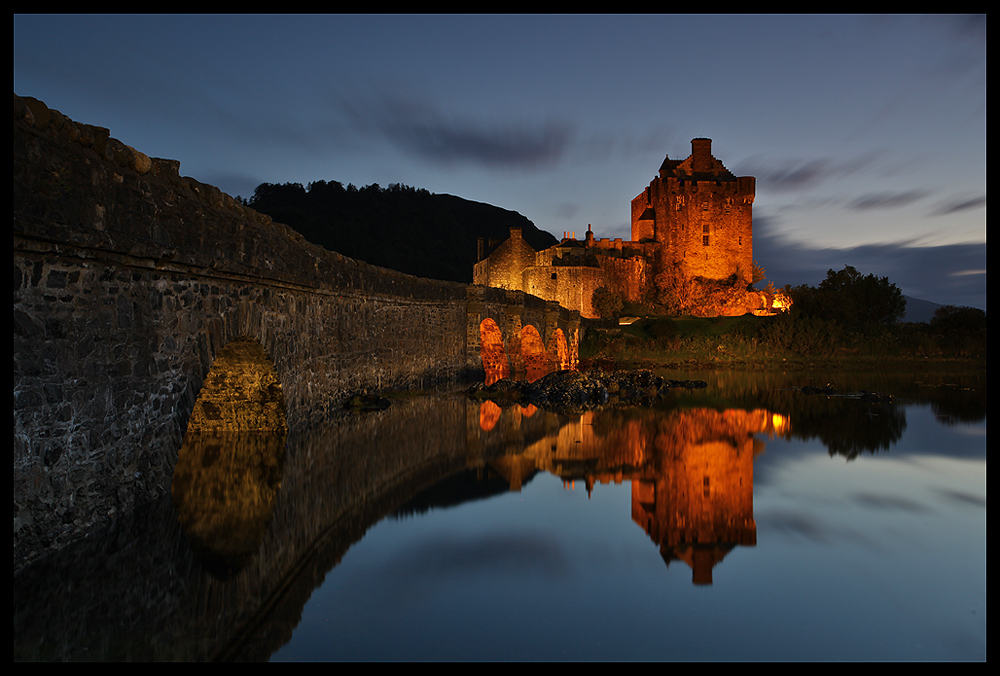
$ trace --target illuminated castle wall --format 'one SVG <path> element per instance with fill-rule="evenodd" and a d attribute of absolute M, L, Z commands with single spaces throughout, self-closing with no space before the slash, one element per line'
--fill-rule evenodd
<path fill-rule="evenodd" d="M 524 291 L 580 312 L 583 317 L 598 317 L 591 301 L 594 290 L 602 285 L 629 301 L 639 301 L 646 295 L 659 272 L 673 269 L 690 278 L 725 279 L 735 277 L 751 283 L 752 255 L 752 206 L 755 190 L 754 177 L 736 177 L 711 154 L 711 139 L 692 139 L 692 155 L 683 160 L 664 159 L 657 175 L 645 190 L 631 201 L 631 241 L 596 239 L 589 227 L 583 241 L 566 233 L 559 244 L 537 253 L 521 237 L 520 229 L 512 228 L 510 238 L 491 247 L 480 242 L 479 258 L 474 268 L 473 283 Z M 740 314 L 753 308 L 733 308 L 733 313 Z"/>
<path fill-rule="evenodd" d="M 755 192 L 755 177 L 735 177 L 721 162 L 711 155 L 711 139 L 697 138 L 692 140 L 692 155 L 683 160 L 664 159 L 657 176 L 631 203 L 632 240 L 652 243 L 661 266 L 677 263 L 688 276 L 712 279 L 724 279 L 734 274 L 750 281 L 752 262 L 752 208 Z"/>

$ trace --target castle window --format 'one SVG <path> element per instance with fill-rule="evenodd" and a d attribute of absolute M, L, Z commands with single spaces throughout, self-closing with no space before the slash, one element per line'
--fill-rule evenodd
<path fill-rule="evenodd" d="M 553 272 L 552 274 L 551 272 L 551 278 L 552 280 L 556 280 L 557 278 L 557 273 Z"/>
<path fill-rule="evenodd" d="M 709 203 L 706 199 L 702 204 L 702 211 L 708 211 L 709 209 Z"/>
<path fill-rule="evenodd" d="M 709 244 L 709 237 L 708 235 L 704 235 L 703 238 L 703 246 L 708 246 Z"/>
<path fill-rule="evenodd" d="M 710 232 L 709 227 L 709 223 L 705 222 L 703 226 L 703 231 L 704 233 L 708 233 Z"/>

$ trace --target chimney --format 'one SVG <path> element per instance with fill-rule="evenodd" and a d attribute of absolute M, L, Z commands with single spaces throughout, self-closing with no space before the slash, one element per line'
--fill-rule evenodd
<path fill-rule="evenodd" d="M 521 239 L 522 233 L 522 227 L 510 227 L 510 239 Z"/>
<path fill-rule="evenodd" d="M 712 168 L 711 139 L 705 138 L 696 138 L 691 141 L 692 147 L 692 171 L 695 173 L 710 173 Z"/>

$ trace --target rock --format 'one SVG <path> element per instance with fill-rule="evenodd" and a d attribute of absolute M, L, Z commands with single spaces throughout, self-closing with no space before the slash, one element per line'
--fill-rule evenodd
<path fill-rule="evenodd" d="M 571 370 L 553 372 L 533 382 L 503 379 L 491 385 L 477 384 L 465 391 L 468 396 L 478 399 L 488 399 L 502 403 L 518 401 L 550 409 L 589 409 L 608 405 L 627 406 L 647 406 L 669 395 L 672 388 L 693 389 L 707 387 L 707 382 L 694 380 L 679 381 L 666 379 L 647 369 L 633 370 L 620 370 L 609 373 L 587 373 Z"/>
<path fill-rule="evenodd" d="M 344 403 L 343 408 L 350 411 L 361 413 L 365 412 L 385 410 L 391 405 L 391 401 L 384 397 L 363 393 L 359 393 L 348 398 Z"/>
<path fill-rule="evenodd" d="M 527 385 L 527 381 L 519 381 L 508 378 L 503 378 L 491 384 L 479 383 L 473 385 L 466 390 L 466 395 L 472 398 L 480 399 L 503 400 L 519 400 L 521 397 L 521 390 Z"/>
<path fill-rule="evenodd" d="M 805 394 L 822 394 L 829 395 L 838 394 L 838 392 L 830 383 L 823 387 L 803 386 L 800 391 Z"/>
<path fill-rule="evenodd" d="M 862 390 L 859 394 L 859 400 L 872 403 L 892 403 L 895 399 L 893 395 L 879 393 L 874 391 Z"/>

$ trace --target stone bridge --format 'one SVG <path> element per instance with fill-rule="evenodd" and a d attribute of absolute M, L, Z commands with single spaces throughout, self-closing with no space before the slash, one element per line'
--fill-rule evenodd
<path fill-rule="evenodd" d="M 550 302 L 518 292 L 419 278 L 352 260 L 308 243 L 291 229 L 245 207 L 214 187 L 179 175 L 179 162 L 148 157 L 111 137 L 108 129 L 77 123 L 36 100 L 14 96 L 14 569 L 167 491 L 184 434 L 200 400 L 209 428 L 303 428 L 324 419 L 353 393 L 426 386 L 445 381 L 576 368 L 580 316 Z M 268 405 L 277 416 L 247 414 L 247 402 Z"/>

